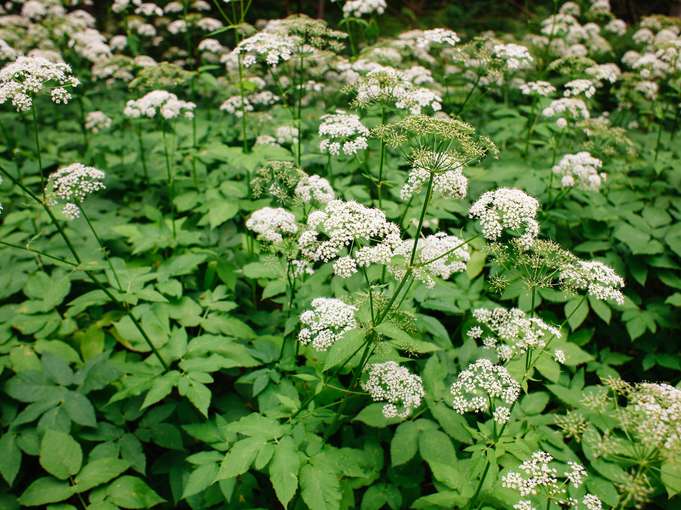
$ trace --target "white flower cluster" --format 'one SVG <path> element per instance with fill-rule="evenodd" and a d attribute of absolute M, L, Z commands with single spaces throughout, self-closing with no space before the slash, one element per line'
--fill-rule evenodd
<path fill-rule="evenodd" d="M 424 50 L 428 50 L 433 46 L 440 45 L 453 47 L 461 40 L 454 31 L 448 29 L 438 28 L 425 30 L 420 33 L 420 37 L 416 41 L 417 47 Z"/>
<path fill-rule="evenodd" d="M 535 81 L 531 82 L 522 83 L 519 88 L 522 94 L 527 95 L 532 95 L 544 97 L 550 96 L 556 92 L 556 88 L 550 83 L 545 81 Z"/>
<path fill-rule="evenodd" d="M 17 53 L 4 39 L 0 38 L 0 60 L 13 60 L 17 57 Z"/>
<path fill-rule="evenodd" d="M 77 54 L 93 63 L 110 58 L 112 54 L 110 46 L 108 45 L 104 36 L 97 30 L 89 28 L 77 31 L 69 35 L 69 46 L 72 47 Z"/>
<path fill-rule="evenodd" d="M 329 114 L 321 116 L 321 123 L 319 127 L 319 134 L 322 138 L 320 145 L 320 149 L 322 153 L 327 153 L 333 156 L 338 156 L 342 153 L 347 156 L 352 156 L 368 147 L 367 140 L 370 131 L 363 125 L 358 115 L 338 111 L 334 114 Z"/>
<path fill-rule="evenodd" d="M 442 99 L 439 94 L 425 88 L 416 88 L 407 78 L 404 73 L 389 67 L 382 67 L 370 71 L 363 77 L 356 80 L 354 84 L 356 92 L 355 103 L 362 108 L 374 103 L 380 103 L 389 104 L 397 108 L 407 110 L 413 115 L 420 115 L 422 110 L 428 108 L 434 112 L 440 111 Z"/>
<path fill-rule="evenodd" d="M 547 324 L 541 319 L 534 317 L 528 317 L 526 313 L 519 309 L 515 308 L 509 310 L 499 307 L 492 309 L 480 308 L 473 311 L 473 315 L 477 322 L 485 328 L 477 326 L 468 331 L 468 335 L 475 339 L 481 339 L 485 347 L 494 349 L 502 360 L 507 361 L 518 355 L 530 350 L 544 348 L 550 340 L 560 337 L 560 330 Z"/>
<path fill-rule="evenodd" d="M 285 125 L 277 128 L 276 131 L 276 142 L 282 145 L 295 143 L 293 142 L 297 140 L 299 132 L 297 127 L 293 126 Z"/>
<path fill-rule="evenodd" d="M 300 320 L 302 327 L 298 336 L 299 341 L 304 345 L 311 345 L 316 351 L 326 351 L 339 340 L 348 331 L 355 328 L 357 324 L 355 319 L 356 307 L 348 304 L 338 298 L 314 298 L 311 304 L 312 309 L 301 313 Z"/>
<path fill-rule="evenodd" d="M 564 187 L 572 187 L 577 186 L 583 189 L 591 191 L 598 191 L 608 175 L 599 171 L 603 164 L 602 161 L 591 156 L 589 152 L 583 151 L 575 154 L 568 154 L 562 157 L 560 161 L 552 169 L 553 173 L 561 177 L 561 185 Z"/>
<path fill-rule="evenodd" d="M 510 408 L 518 398 L 520 394 L 520 386 L 503 366 L 494 364 L 485 358 L 478 360 L 459 373 L 457 379 L 452 385 L 450 391 L 453 397 L 453 408 L 460 414 L 471 412 L 476 413 L 493 411 L 495 420 L 501 424 L 505 423 L 510 416 Z M 507 411 L 494 412 L 505 407 Z M 497 405 L 496 400 L 501 401 L 501 405 Z"/>
<path fill-rule="evenodd" d="M 234 55 L 239 54 L 243 55 L 242 62 L 245 67 L 250 67 L 254 65 L 258 62 L 264 62 L 267 66 L 275 67 L 281 63 L 289 60 L 295 52 L 297 43 L 295 38 L 279 33 L 263 31 L 245 39 L 233 50 Z"/>
<path fill-rule="evenodd" d="M 305 175 L 300 180 L 296 186 L 294 192 L 296 197 L 306 204 L 311 203 L 326 204 L 335 199 L 335 193 L 329 182 L 324 178 L 317 175 Z"/>
<path fill-rule="evenodd" d="M 130 118 L 140 118 L 142 117 L 153 118 L 158 115 L 167 120 L 171 120 L 181 116 L 191 118 L 196 105 L 194 103 L 181 100 L 174 94 L 164 90 L 155 90 L 136 100 L 129 100 L 124 110 L 124 115 Z"/>
<path fill-rule="evenodd" d="M 594 65 L 589 67 L 584 71 L 591 77 L 599 82 L 606 81 L 610 83 L 614 83 L 620 79 L 622 73 L 620 69 L 615 63 L 605 63 L 607 64 Z"/>
<path fill-rule="evenodd" d="M 407 180 L 400 190 L 400 196 L 402 200 L 407 200 L 414 194 L 419 192 L 429 180 L 432 172 L 433 179 L 432 186 L 433 192 L 438 193 L 447 198 L 462 199 L 466 197 L 468 185 L 468 179 L 463 175 L 460 163 L 454 160 L 450 154 L 444 153 L 430 153 L 429 157 L 422 157 L 415 161 L 416 166 L 410 170 Z"/>
<path fill-rule="evenodd" d="M 612 268 L 598 261 L 579 261 L 562 269 L 559 277 L 561 284 L 574 291 L 584 290 L 588 295 L 600 300 L 611 300 L 619 304 L 624 304 L 624 296 L 621 291 L 624 286 L 624 281 Z"/>
<path fill-rule="evenodd" d="M 80 163 L 75 163 L 62 168 L 50 175 L 49 180 L 52 193 L 60 200 L 65 202 L 62 211 L 67 218 L 72 219 L 77 219 L 80 215 L 79 204 L 83 202 L 89 195 L 98 191 L 105 189 L 104 181 L 106 173 L 93 167 L 86 166 Z"/>
<path fill-rule="evenodd" d="M 548 117 L 553 117 L 558 116 L 557 125 L 563 129 L 567 124 L 566 117 L 574 121 L 590 118 L 590 113 L 585 103 L 581 99 L 575 98 L 561 98 L 552 101 L 542 112 L 543 116 Z"/>
<path fill-rule="evenodd" d="M 357 267 L 366 267 L 374 263 L 389 264 L 394 249 L 400 242 L 400 231 L 397 225 L 387 220 L 384 213 L 378 209 L 368 208 L 354 201 L 332 200 L 323 210 L 313 211 L 308 218 L 307 227 L 300 236 L 298 243 L 304 257 L 312 262 L 321 261 L 326 262 L 337 259 L 334 263 L 334 274 L 344 278 L 350 277 L 357 271 Z M 341 252 L 346 249 L 351 250 L 345 256 L 341 256 Z"/>
<path fill-rule="evenodd" d="M 254 111 L 254 106 L 250 102 L 247 97 L 243 97 L 243 108 L 242 105 L 242 97 L 239 95 L 235 95 L 230 97 L 221 104 L 220 110 L 226 112 L 239 118 L 243 117 L 243 112 L 250 112 Z"/>
<path fill-rule="evenodd" d="M 342 8 L 344 17 L 361 17 L 365 15 L 378 14 L 378 15 L 383 14 L 387 6 L 386 4 L 386 0 L 346 0 Z"/>
<path fill-rule="evenodd" d="M 109 128 L 112 124 L 112 119 L 104 113 L 100 111 L 92 111 L 87 114 L 85 120 L 85 128 L 89 131 L 93 133 L 97 133 L 101 131 Z"/>
<path fill-rule="evenodd" d="M 502 486 L 516 491 L 524 498 L 538 495 L 540 491 L 560 502 L 562 506 L 566 506 L 575 510 L 580 508 L 578 500 L 572 497 L 567 497 L 566 490 L 568 485 L 576 489 L 582 485 L 587 476 L 585 468 L 576 461 L 568 461 L 568 468 L 561 477 L 564 481 L 559 480 L 559 470 L 550 465 L 554 460 L 551 455 L 543 451 L 536 451 L 519 466 L 519 471 L 508 471 L 502 478 Z M 582 499 L 582 505 L 588 510 L 601 510 L 603 504 L 596 496 L 587 493 Z M 527 499 L 522 499 L 512 507 L 517 510 L 535 509 L 531 501 Z"/>
<path fill-rule="evenodd" d="M 659 91 L 659 86 L 657 82 L 646 80 L 641 81 L 637 82 L 634 88 L 637 92 L 641 93 L 644 97 L 654 102 L 658 95 Z"/>
<path fill-rule="evenodd" d="M 411 373 L 407 368 L 399 366 L 395 361 L 371 364 L 367 380 L 362 383 L 362 388 L 369 393 L 373 400 L 379 402 L 387 402 L 383 407 L 383 415 L 387 418 L 406 418 L 411 414 L 412 410 L 420 406 L 424 395 L 424 389 L 420 376 Z"/>
<path fill-rule="evenodd" d="M 298 230 L 298 226 L 294 214 L 282 208 L 278 208 L 264 207 L 253 212 L 245 224 L 247 228 L 257 233 L 259 239 L 272 243 L 281 243 L 285 236 L 290 236 L 296 234 Z"/>
<path fill-rule="evenodd" d="M 470 257 L 468 246 L 459 238 L 442 232 L 417 240 L 416 254 L 412 271 L 415 278 L 423 283 L 428 287 L 433 287 L 435 283 L 435 276 L 447 280 L 453 273 L 465 271 Z M 394 258 L 389 267 L 390 271 L 398 278 L 403 278 L 406 273 L 408 265 L 414 245 L 414 240 L 408 239 L 401 242 L 395 249 L 393 255 L 401 259 Z"/>
<path fill-rule="evenodd" d="M 511 188 L 501 188 L 485 193 L 473 204 L 469 211 L 470 217 L 479 219 L 483 235 L 488 241 L 497 242 L 506 233 L 513 235 L 520 248 L 527 249 L 531 247 L 539 233 L 539 224 L 536 219 L 539 204 L 537 200 L 520 190 Z"/>
<path fill-rule="evenodd" d="M 678 455 L 681 450 L 681 390 L 668 384 L 640 383 L 635 388 L 629 398 L 625 416 L 633 426 L 640 441 L 647 446 L 662 449 L 672 455 Z"/>
<path fill-rule="evenodd" d="M 506 67 L 509 71 L 513 71 L 530 68 L 533 62 L 533 58 L 526 47 L 521 45 L 509 43 L 510 44 L 495 44 L 491 53 L 496 57 L 504 61 Z"/>
<path fill-rule="evenodd" d="M 72 98 L 66 87 L 75 87 L 79 85 L 79 80 L 72 75 L 70 66 L 62 62 L 53 62 L 42 57 L 19 56 L 15 61 L 4 66 L 0 71 L 0 104 L 10 101 L 16 110 L 21 112 L 31 110 L 33 103 L 33 96 L 49 86 L 52 102 L 59 104 L 65 104 Z"/>
<path fill-rule="evenodd" d="M 615 35 L 622 36 L 627 32 L 627 26 L 626 22 L 620 19 L 613 19 L 604 26 L 604 30 Z"/>
<path fill-rule="evenodd" d="M 596 92 L 596 88 L 591 80 L 587 79 L 577 79 L 569 81 L 564 85 L 565 89 L 563 93 L 564 97 L 575 97 L 583 95 L 584 97 L 589 98 L 593 97 Z"/>

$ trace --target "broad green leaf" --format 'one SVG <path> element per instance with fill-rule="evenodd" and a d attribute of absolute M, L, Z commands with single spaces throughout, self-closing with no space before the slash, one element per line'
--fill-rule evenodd
<path fill-rule="evenodd" d="M 52 477 L 43 477 L 36 480 L 24 491 L 19 500 L 22 506 L 40 506 L 65 500 L 71 497 L 75 492 L 74 488 L 70 487 L 67 482 L 58 480 Z"/>
<path fill-rule="evenodd" d="M 87 397 L 75 391 L 67 391 L 64 397 L 64 409 L 71 420 L 80 425 L 91 427 L 95 427 L 97 423 L 94 408 Z"/>
<path fill-rule="evenodd" d="M 448 464 L 446 463 L 454 464 L 456 461 L 456 452 L 449 438 L 444 432 L 437 430 L 424 430 L 419 435 L 419 452 L 421 456 L 430 466 L 431 463 Z"/>
<path fill-rule="evenodd" d="M 471 444 L 472 440 L 472 436 L 464 417 L 442 402 L 431 404 L 429 401 L 428 405 L 431 412 L 440 425 L 447 434 L 459 442 Z"/>
<path fill-rule="evenodd" d="M 107 489 L 107 493 L 111 501 L 118 506 L 127 509 L 151 508 L 165 501 L 140 478 L 132 476 L 122 476 L 110 484 Z"/>
<path fill-rule="evenodd" d="M 214 483 L 219 467 L 217 463 L 207 463 L 199 466 L 193 470 L 187 479 L 183 491 L 182 498 L 185 499 L 200 493 L 208 488 Z"/>
<path fill-rule="evenodd" d="M 550 381 L 555 383 L 559 380 L 560 376 L 560 365 L 547 353 L 542 353 L 535 363 L 535 368 L 545 377 Z"/>
<path fill-rule="evenodd" d="M 173 370 L 153 380 L 152 385 L 146 396 L 141 408 L 144 409 L 156 403 L 169 395 L 173 388 L 178 383 L 180 375 L 178 371 Z"/>
<path fill-rule="evenodd" d="M 564 309 L 565 316 L 569 317 L 568 322 L 573 331 L 577 329 L 584 321 L 588 315 L 589 307 L 586 300 L 580 297 L 571 300 L 566 303 Z"/>
<path fill-rule="evenodd" d="M 209 388 L 200 382 L 186 378 L 188 385 L 185 395 L 194 406 L 204 417 L 208 417 L 208 410 L 211 400 L 211 392 Z"/>
<path fill-rule="evenodd" d="M 352 421 L 359 421 L 374 428 L 385 428 L 392 424 L 398 423 L 403 420 L 399 417 L 393 418 L 386 418 L 383 414 L 383 404 L 379 403 L 372 403 L 365 407 Z"/>
<path fill-rule="evenodd" d="M 0 439 L 0 469 L 0 473 L 8 484 L 11 486 L 21 466 L 22 455 L 20 450 L 16 443 L 16 435 L 12 432 L 6 432 Z"/>
<path fill-rule="evenodd" d="M 41 465 L 47 472 L 60 479 L 65 480 L 79 472 L 82 464 L 83 456 L 81 446 L 70 435 L 62 432 L 51 430 L 47 430 L 43 437 L 41 442 L 39 459 Z"/>
<path fill-rule="evenodd" d="M 300 474 L 300 483 L 302 499 L 310 510 L 339 510 L 341 498 L 340 484 L 336 473 L 325 464 L 317 463 L 303 465 L 301 469 Z"/>
<path fill-rule="evenodd" d="M 269 467 L 269 472 L 271 481 L 278 499 L 282 505 L 286 508 L 298 489 L 298 474 L 300 467 L 300 461 L 298 452 L 293 440 L 290 436 L 284 436 L 275 447 L 273 457 Z"/>
<path fill-rule="evenodd" d="M 661 467 L 661 478 L 669 498 L 672 498 L 681 492 L 681 461 L 675 460 L 664 462 Z"/>
<path fill-rule="evenodd" d="M 338 366 L 344 363 L 348 366 L 353 366 L 350 359 L 359 361 L 361 354 L 361 350 L 365 343 L 365 331 L 360 329 L 355 329 L 345 333 L 342 338 L 335 343 L 327 353 L 324 365 L 324 371 Z"/>
<path fill-rule="evenodd" d="M 398 426 L 392 439 L 390 448 L 391 458 L 391 465 L 396 466 L 404 464 L 410 460 L 416 455 L 418 448 L 418 435 L 419 433 L 417 425 L 411 421 L 407 421 Z"/>
<path fill-rule="evenodd" d="M 107 482 L 119 476 L 129 468 L 130 464 L 124 459 L 110 458 L 104 458 L 96 459 L 85 465 L 75 478 L 75 491 L 79 493 L 87 491 L 97 486 Z"/>
<path fill-rule="evenodd" d="M 216 480 L 222 480 L 238 476 L 249 470 L 259 451 L 264 445 L 266 441 L 259 437 L 249 437 L 236 442 L 228 451 L 223 460 L 216 478 Z"/>

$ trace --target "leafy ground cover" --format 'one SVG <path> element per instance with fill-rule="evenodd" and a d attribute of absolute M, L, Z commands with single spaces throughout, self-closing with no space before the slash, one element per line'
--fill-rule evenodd
<path fill-rule="evenodd" d="M 329 22 L 300 15 L 265 22 L 252 2 L 112 2 L 106 19 L 96 19 L 76 1 L 34 0 L 0 6 L 0 261 L 0 476 L 1 508 L 93 509 L 138 508 L 447 509 L 678 508 L 681 501 L 681 409 L 679 333 L 681 298 L 681 171 L 678 142 L 681 33 L 680 19 L 655 15 L 630 25 L 615 17 L 606 1 L 555 3 L 552 15 L 534 17 L 519 34 L 424 26 L 381 38 L 383 0 L 352 0 L 329 6 L 343 21 Z"/>

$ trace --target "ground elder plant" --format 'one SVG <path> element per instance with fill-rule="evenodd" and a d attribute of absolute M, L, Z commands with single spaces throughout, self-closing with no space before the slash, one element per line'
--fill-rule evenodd
<path fill-rule="evenodd" d="M 101 510 L 149 508 L 344 510 L 404 509 L 525 510 L 677 509 L 681 504 L 681 360 L 678 344 L 681 309 L 681 154 L 678 147 L 681 28 L 678 18 L 654 14 L 637 20 L 604 0 L 528 5 L 514 16 L 496 14 L 516 7 L 458 4 L 418 6 L 359 0 L 318 3 L 315 11 L 290 15 L 271 2 L 117 0 L 108 4 L 54 0 L 33 0 L 0 5 L 0 443 L 0 507 Z"/>

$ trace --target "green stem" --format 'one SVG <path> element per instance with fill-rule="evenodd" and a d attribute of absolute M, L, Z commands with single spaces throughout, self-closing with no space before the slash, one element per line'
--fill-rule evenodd
<path fill-rule="evenodd" d="M 23 246 L 16 244 L 0 240 L 0 244 L 9 247 L 17 249 L 26 251 L 42 257 L 48 258 L 73 267 L 78 267 L 78 264 L 67 260 L 60 257 L 54 256 L 42 251 L 31 248 L 27 246 Z"/>
<path fill-rule="evenodd" d="M 174 200 L 174 185 L 167 138 L 167 126 L 165 122 L 163 122 L 163 130 L 162 128 L 163 137 L 164 151 L 167 181 L 167 185 L 170 211 L 172 226 L 172 231 L 173 239 L 177 238 L 176 237 L 175 215 Z"/>
<path fill-rule="evenodd" d="M 44 177 L 40 142 L 39 140 L 38 119 L 36 110 L 34 102 L 31 106 L 32 118 L 34 130 L 34 139 L 36 150 L 36 156 L 38 160 L 38 169 L 40 177 L 42 192 L 43 202 L 46 201 L 46 189 Z"/>
<path fill-rule="evenodd" d="M 80 121 L 81 129 L 83 140 L 84 152 L 87 152 L 89 145 L 88 135 L 87 130 L 85 126 L 85 114 L 83 101 L 81 96 L 79 94 L 77 97 L 77 102 L 79 107 Z"/>
<path fill-rule="evenodd" d="M 138 122 L 137 124 L 138 147 L 143 170 L 143 178 L 145 183 L 149 183 L 148 167 L 147 166 L 145 149 L 144 147 L 141 126 Z"/>
<path fill-rule="evenodd" d="M 302 101 L 304 84 L 303 81 L 303 54 L 301 49 L 299 60 L 299 64 L 297 73 L 298 83 L 298 89 L 296 111 L 297 143 L 297 149 L 296 158 L 297 166 L 301 167 L 302 128 Z"/>
<path fill-rule="evenodd" d="M 78 207 L 82 215 L 90 229 L 94 237 L 98 243 L 101 250 L 116 282 L 119 291 L 123 291 L 119 278 L 115 269 L 108 254 L 108 251 L 105 246 L 95 229 L 84 209 L 79 203 Z"/>
<path fill-rule="evenodd" d="M 458 112 L 457 110 L 457 115 L 460 116 L 463 112 L 467 104 L 475 91 L 476 91 L 479 84 L 481 80 L 482 75 L 478 73 L 476 80 L 473 85 L 471 89 L 468 93 L 464 101 L 459 108 Z"/>
<path fill-rule="evenodd" d="M 409 264 L 411 266 L 413 266 L 416 255 L 417 247 L 419 239 L 422 229 L 424 218 L 431 198 L 434 176 L 433 172 L 430 172 L 425 199 L 420 215 L 418 224 L 411 253 Z"/>
<path fill-rule="evenodd" d="M 379 208 L 382 208 L 382 195 L 383 177 L 385 154 L 385 140 L 381 137 L 380 144 L 379 173 L 377 187 L 377 196 L 378 200 Z M 385 107 L 383 104 L 381 107 L 381 127 L 383 127 L 385 123 Z"/>

